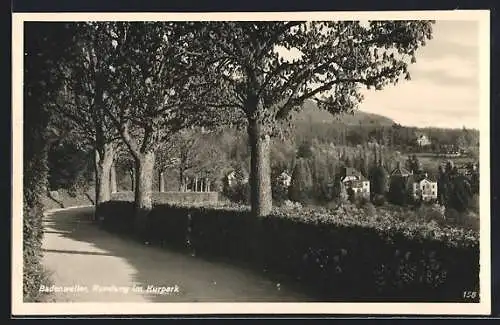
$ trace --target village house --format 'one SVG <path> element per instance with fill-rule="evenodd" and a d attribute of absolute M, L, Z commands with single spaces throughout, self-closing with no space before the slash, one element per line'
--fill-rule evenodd
<path fill-rule="evenodd" d="M 396 178 L 401 178 L 407 180 L 407 184 L 412 187 L 410 189 L 414 199 L 421 199 L 427 201 L 437 199 L 437 181 L 426 173 L 418 174 L 414 174 L 410 171 L 403 167 L 402 168 L 399 162 L 398 165 L 390 174 L 391 180 L 394 180 Z"/>
<path fill-rule="evenodd" d="M 419 175 L 413 175 L 409 178 L 412 185 L 412 192 L 414 199 L 420 199 L 424 201 L 428 201 L 437 199 L 437 182 L 434 178 L 430 177 L 426 173 Z"/>
<path fill-rule="evenodd" d="M 279 184 L 285 188 L 287 188 L 291 185 L 291 181 L 292 177 L 289 175 L 287 171 L 283 171 L 278 177 L 278 180 Z"/>
<path fill-rule="evenodd" d="M 368 197 L 370 194 L 370 183 L 360 172 L 353 168 L 345 167 L 342 174 L 341 178 L 341 182 L 343 183 L 346 188 L 352 189 L 354 193 L 358 195 L 360 194 L 363 196 Z"/>
<path fill-rule="evenodd" d="M 431 143 L 430 139 L 424 134 L 420 134 L 419 136 L 418 134 L 416 141 L 417 143 L 420 147 L 429 146 Z"/>

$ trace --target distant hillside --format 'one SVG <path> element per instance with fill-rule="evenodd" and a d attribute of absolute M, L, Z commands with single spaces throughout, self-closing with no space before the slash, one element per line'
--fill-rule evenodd
<path fill-rule="evenodd" d="M 360 111 L 355 111 L 354 114 L 344 114 L 335 116 L 324 110 L 318 108 L 316 104 L 312 101 L 306 101 L 303 106 L 302 110 L 298 113 L 296 115 L 294 119 L 297 123 L 303 122 L 307 123 L 310 122 L 314 124 L 317 123 L 333 123 L 337 122 L 344 125 L 371 125 L 390 126 L 395 123 L 393 120 L 387 117 L 371 113 Z"/>

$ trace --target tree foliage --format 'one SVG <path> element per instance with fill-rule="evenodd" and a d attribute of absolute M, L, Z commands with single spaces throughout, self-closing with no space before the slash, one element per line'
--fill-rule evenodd
<path fill-rule="evenodd" d="M 312 174 L 309 161 L 303 158 L 297 160 L 297 162 L 292 174 L 291 179 L 291 183 L 288 193 L 290 200 L 303 204 L 307 204 L 311 202 L 313 187 L 313 181 Z"/>
<path fill-rule="evenodd" d="M 43 227 L 42 221 L 43 215 L 42 197 L 47 193 L 47 147 L 49 140 L 53 133 L 49 127 L 51 117 L 49 107 L 52 94 L 61 87 L 62 81 L 55 72 L 59 61 L 65 54 L 64 49 L 69 38 L 68 30 L 53 28 L 55 24 L 37 23 L 25 23 L 24 52 L 23 134 L 23 277 L 23 300 L 27 302 L 40 301 L 40 285 L 47 281 L 45 272 L 41 263 L 42 251 Z"/>
<path fill-rule="evenodd" d="M 384 167 L 379 165 L 376 165 L 371 168 L 369 180 L 370 180 L 370 188 L 372 197 L 375 197 L 377 195 L 386 195 L 387 188 L 388 176 L 386 171 Z"/>
<path fill-rule="evenodd" d="M 291 22 L 211 22 L 204 25 L 202 47 L 218 59 L 217 66 L 223 77 L 214 82 L 218 87 L 212 98 L 216 99 L 216 106 L 235 109 L 246 117 L 252 150 L 252 208 L 258 215 L 270 212 L 270 197 L 265 195 L 270 192 L 269 175 L 264 175 L 268 162 L 265 152 L 268 148 L 266 136 L 281 135 L 283 122 L 289 122 L 292 111 L 299 109 L 306 99 L 312 99 L 321 107 L 334 114 L 355 109 L 362 99 L 361 85 L 381 89 L 385 86 L 396 83 L 403 78 L 410 79 L 407 68 L 410 63 L 415 61 L 416 50 L 431 38 L 432 30 L 430 21 L 372 21 L 365 25 L 357 21 L 306 22 L 295 21 Z"/>
<path fill-rule="evenodd" d="M 112 57 L 107 74 L 110 81 L 110 88 L 104 95 L 109 103 L 107 114 L 121 134 L 124 141 L 136 158 L 146 152 L 154 151 L 161 142 L 185 127 L 203 119 L 194 113 L 195 107 L 189 98 L 196 97 L 198 87 L 196 71 L 193 67 L 193 60 L 188 53 L 190 44 L 194 41 L 194 35 L 188 24 L 159 22 L 117 22 L 113 23 L 96 23 L 91 26 L 99 31 L 99 35 Z"/>

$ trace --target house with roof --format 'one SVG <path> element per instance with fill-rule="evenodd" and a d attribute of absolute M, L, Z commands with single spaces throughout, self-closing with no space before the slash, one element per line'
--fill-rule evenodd
<path fill-rule="evenodd" d="M 277 179 L 280 185 L 284 187 L 284 188 L 288 188 L 291 184 L 291 180 L 292 178 L 286 170 L 279 175 Z"/>
<path fill-rule="evenodd" d="M 412 192 L 414 199 L 420 199 L 423 201 L 429 201 L 437 199 L 438 192 L 437 181 L 432 177 L 431 177 L 426 173 L 419 175 L 414 175 L 410 176 L 410 183 L 412 186 Z"/>
<path fill-rule="evenodd" d="M 349 167 L 344 167 L 341 177 L 341 181 L 346 188 L 352 189 L 356 196 L 360 194 L 365 197 L 370 195 L 370 181 L 365 177 L 357 170 L 353 168 Z"/>
<path fill-rule="evenodd" d="M 431 143 L 430 139 L 425 134 L 421 134 L 419 135 L 418 135 L 416 140 L 417 144 L 421 147 L 430 145 Z"/>

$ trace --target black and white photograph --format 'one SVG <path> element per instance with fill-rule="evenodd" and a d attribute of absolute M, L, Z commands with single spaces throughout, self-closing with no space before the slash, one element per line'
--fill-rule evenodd
<path fill-rule="evenodd" d="M 122 14 L 13 14 L 13 138 L 15 142 L 13 162 L 13 309 L 22 314 L 279 314 L 490 314 L 490 294 L 489 11 L 460 10 L 443 12 L 206 13 Z"/>

